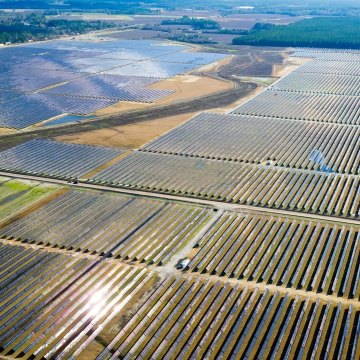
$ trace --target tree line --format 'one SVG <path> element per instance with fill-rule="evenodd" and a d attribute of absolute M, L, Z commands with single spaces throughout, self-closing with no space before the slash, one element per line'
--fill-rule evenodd
<path fill-rule="evenodd" d="M 270 46 L 289 47 L 308 47 L 335 48 L 360 49 L 360 18 L 356 17 L 333 17 L 331 18 L 317 18 L 307 19 L 288 25 L 274 26 L 267 29 L 255 29 L 247 35 L 233 39 L 233 44 L 238 45 Z"/>
<path fill-rule="evenodd" d="M 116 25 L 108 22 L 94 21 L 70 20 L 47 20 L 43 14 L 37 13 L 33 13 L 28 15 L 11 16 L 3 13 L 0 19 L 0 43 L 15 43 L 26 42 L 30 40 L 42 40 L 50 38 L 55 38 L 64 35 L 69 35 L 115 27 Z"/>

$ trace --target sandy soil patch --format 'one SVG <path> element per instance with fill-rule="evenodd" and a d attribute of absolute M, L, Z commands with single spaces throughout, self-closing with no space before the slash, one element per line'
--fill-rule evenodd
<path fill-rule="evenodd" d="M 127 148 L 128 149 L 136 149 L 166 132 L 181 124 L 196 114 L 197 113 L 188 113 L 159 119 L 146 121 L 109 128 L 90 131 L 71 135 L 60 136 L 56 138 L 58 140 L 81 144 L 102 145 Z"/>
<path fill-rule="evenodd" d="M 181 75 L 152 84 L 149 88 L 165 90 L 173 90 L 175 92 L 161 100 L 151 104 L 145 103 L 120 102 L 105 108 L 101 109 L 93 114 L 97 116 L 105 116 L 119 113 L 127 111 L 142 109 L 148 107 L 169 103 L 185 99 L 209 95 L 215 92 L 225 91 L 232 88 L 234 86 L 229 82 L 212 78 L 193 75 L 187 74 L 189 75 Z"/>
<path fill-rule="evenodd" d="M 303 58 L 299 58 L 289 57 L 288 55 L 284 55 L 285 57 L 283 64 L 275 64 L 273 67 L 273 73 L 272 75 L 276 77 L 283 77 L 289 74 L 297 69 L 302 65 L 306 63 L 312 59 Z"/>
<path fill-rule="evenodd" d="M 229 64 L 233 58 L 233 56 L 231 55 L 219 61 L 218 61 L 204 66 L 195 70 L 197 72 L 215 72 L 222 66 Z"/>
<path fill-rule="evenodd" d="M 223 81 L 216 79 L 208 77 L 204 77 L 193 75 L 183 75 L 161 81 L 150 86 L 153 89 L 172 90 L 176 92 L 170 95 L 155 104 L 171 103 L 171 102 L 189 98 L 204 96 L 211 94 L 216 92 L 225 91 L 232 88 L 234 86 L 229 82 Z"/>
<path fill-rule="evenodd" d="M 108 107 L 106 107 L 95 112 L 94 115 L 99 116 L 104 116 L 132 110 L 145 108 L 146 107 L 151 106 L 151 104 L 140 103 L 124 102 L 119 102 L 117 103 L 112 105 Z"/>
<path fill-rule="evenodd" d="M 16 130 L 5 128 L 1 128 L 0 126 L 0 134 L 4 134 L 11 133 L 15 131 L 16 131 Z"/>

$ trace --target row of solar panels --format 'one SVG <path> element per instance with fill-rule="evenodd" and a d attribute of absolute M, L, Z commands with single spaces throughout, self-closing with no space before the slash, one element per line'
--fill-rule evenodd
<path fill-rule="evenodd" d="M 313 170 L 293 169 L 286 167 L 274 166 L 270 163 L 260 164 L 251 164 L 213 159 L 205 159 L 179 155 L 158 154 L 141 151 L 135 151 L 96 174 L 92 174 L 90 181 L 113 186 L 122 187 L 204 198 L 209 198 L 221 201 L 251 204 L 273 208 L 283 208 L 300 211 L 311 212 L 356 218 L 360 217 L 360 178 L 356 175 L 332 173 L 323 169 Z M 61 143 L 51 141 L 33 140 L 0 153 L 0 169 L 6 171 L 69 179 L 81 178 L 98 168 L 101 164 L 122 154 L 122 150 Z"/>

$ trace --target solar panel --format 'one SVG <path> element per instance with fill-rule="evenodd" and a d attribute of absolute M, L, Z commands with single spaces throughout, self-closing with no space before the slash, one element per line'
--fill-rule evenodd
<path fill-rule="evenodd" d="M 202 65 L 216 61 L 225 55 L 220 54 L 188 52 L 189 46 L 150 40 L 108 40 L 104 41 L 64 40 L 53 40 L 0 49 L 0 126 L 4 127 L 21 128 L 65 114 L 86 115 L 118 101 L 153 102 L 161 99 L 174 92 L 170 90 L 150 89 L 149 85 L 160 80 L 191 71 Z"/>
<path fill-rule="evenodd" d="M 73 114 L 84 115 L 95 111 L 104 107 L 109 106 L 115 102 L 105 99 L 94 99 L 90 98 L 79 101 L 79 98 L 52 95 L 48 94 L 27 94 L 13 98 L 0 103 L 0 127 L 17 128 L 23 128 L 48 119 L 64 114 Z"/>
<path fill-rule="evenodd" d="M 64 178 L 76 178 L 84 175 L 123 153 L 123 150 L 113 148 L 64 143 L 54 141 L 42 140 L 33 140 L 7 150 L 0 153 L 0 169 L 9 171 L 42 175 L 46 175 Z"/>
<path fill-rule="evenodd" d="M 10 72 L 0 74 L 0 88 L 11 90 L 22 91 L 24 92 L 29 91 L 33 91 L 78 78 L 85 75 L 80 73 L 76 73 L 67 71 L 47 71 L 43 69 L 34 68 L 26 69 L 26 72 L 23 68 L 19 68 Z"/>
<path fill-rule="evenodd" d="M 168 63 L 166 62 L 144 61 L 141 62 L 134 63 L 122 67 L 104 71 L 103 73 L 116 75 L 137 76 L 141 76 L 157 78 L 168 78 L 176 75 L 185 73 L 195 69 L 200 66 L 196 64 Z"/>
<path fill-rule="evenodd" d="M 1 91 L 0 92 L 0 102 L 3 101 L 16 97 L 23 95 L 23 93 L 15 91 L 9 91 L 3 90 Z"/>
<path fill-rule="evenodd" d="M 56 87 L 46 90 L 45 93 L 63 95 L 69 95 L 77 97 L 86 97 L 103 98 L 124 101 L 129 101 L 152 102 L 162 98 L 172 93 L 174 91 L 151 89 L 145 87 L 157 81 L 157 79 L 146 78 L 142 77 L 134 77 L 111 75 L 95 75 L 93 76 L 87 77 Z"/>
<path fill-rule="evenodd" d="M 199 52 L 182 52 L 178 53 L 174 53 L 161 56 L 157 59 L 155 61 L 165 62 L 184 63 L 192 64 L 203 65 L 218 61 L 228 56 L 224 54 L 207 53 Z"/>

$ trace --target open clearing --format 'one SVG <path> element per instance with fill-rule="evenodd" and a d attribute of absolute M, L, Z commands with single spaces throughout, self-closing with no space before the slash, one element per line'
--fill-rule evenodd
<path fill-rule="evenodd" d="M 273 76 L 278 77 L 283 77 L 288 75 L 292 72 L 296 70 L 302 65 L 309 61 L 309 59 L 303 58 L 297 58 L 289 57 L 285 54 L 283 54 L 285 58 L 283 64 L 275 64 L 273 67 Z"/>
<path fill-rule="evenodd" d="M 146 121 L 109 128 L 100 129 L 71 135 L 66 135 L 57 137 L 56 140 L 81 144 L 102 145 L 132 149 L 138 148 L 153 139 L 159 136 L 186 121 L 197 113 L 187 113 L 154 120 Z"/>
<path fill-rule="evenodd" d="M 232 88 L 234 86 L 229 82 L 223 81 L 209 77 L 203 77 L 192 75 L 182 75 L 156 83 L 149 87 L 153 89 L 168 90 L 173 90 L 176 92 L 170 95 L 163 99 L 158 102 L 158 104 L 172 102 L 189 98 L 193 99 L 195 97 L 205 96 L 214 93 L 227 90 Z"/>
<path fill-rule="evenodd" d="M 182 75 L 161 81 L 150 86 L 151 89 L 164 90 L 171 90 L 176 92 L 157 102 L 153 105 L 160 105 L 190 98 L 205 96 L 214 93 L 231 89 L 233 85 L 229 82 L 223 81 L 209 77 L 204 77 L 193 75 Z M 97 116 L 104 116 L 126 111 L 141 109 L 152 106 L 150 105 L 152 104 L 125 102 L 118 102 L 118 103 L 102 109 L 94 113 Z"/>
<path fill-rule="evenodd" d="M 1 128 L 0 126 L 0 134 L 5 134 L 13 132 L 14 130 L 6 128 Z"/>

